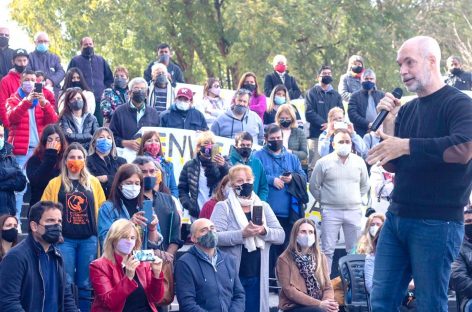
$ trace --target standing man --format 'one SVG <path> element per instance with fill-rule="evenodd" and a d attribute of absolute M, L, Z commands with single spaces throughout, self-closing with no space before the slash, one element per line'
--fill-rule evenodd
<path fill-rule="evenodd" d="M 9 47 L 10 30 L 6 27 L 0 27 L 0 80 L 5 76 L 12 67 L 13 65 L 12 61 L 14 50 L 10 48 Z"/>
<path fill-rule="evenodd" d="M 310 191 L 316 200 L 319 201 L 322 209 L 321 238 L 321 247 L 328 260 L 328 267 L 331 271 L 331 268 L 334 252 L 340 229 L 342 226 L 345 239 L 346 252 L 350 253 L 356 245 L 361 226 L 361 213 L 362 197 L 369 191 L 369 178 L 366 165 L 363 159 L 355 154 L 351 153 L 352 147 L 351 135 L 347 129 L 339 129 L 335 131 L 333 142 L 334 151 L 326 156 L 321 158 L 316 164 L 312 175 L 310 179 Z"/>
<path fill-rule="evenodd" d="M 388 92 L 376 109 L 390 111 L 383 124 L 385 134 L 381 134 L 383 141 L 371 150 L 367 159 L 368 164 L 378 164 L 395 173 L 395 187 L 377 247 L 371 302 L 373 311 L 395 311 L 400 304 L 411 278 L 415 281 L 418 311 L 448 311 L 447 291 L 452 262 L 457 258 L 464 233 L 463 210 L 468 201 L 472 184 L 472 99 L 455 88 L 445 85 L 440 72 L 441 50 L 436 40 L 425 35 L 408 39 L 400 48 L 397 55 L 402 80 L 408 91 L 417 93 L 418 97 L 402 106 L 399 100 Z"/>
<path fill-rule="evenodd" d="M 34 42 L 36 46 L 35 51 L 31 52 L 29 56 L 29 63 L 28 67 L 35 71 L 42 71 L 45 75 L 45 85 L 53 88 L 56 99 L 60 90 L 60 84 L 64 77 L 65 73 L 63 68 L 60 62 L 60 58 L 56 54 L 49 52 L 49 46 L 50 42 L 47 33 L 43 32 L 38 32 L 34 38 Z"/>
<path fill-rule="evenodd" d="M 101 56 L 94 53 L 94 43 L 91 37 L 85 37 L 80 40 L 81 54 L 72 58 L 68 66 L 67 70 L 73 67 L 77 67 L 81 70 L 88 85 L 92 90 L 94 94 L 96 103 L 96 108 L 94 114 L 101 126 L 103 122 L 103 117 L 100 110 L 100 100 L 104 90 L 107 88 L 111 88 L 114 81 L 113 74 L 107 61 Z"/>
<path fill-rule="evenodd" d="M 305 99 L 305 118 L 310 124 L 308 145 L 309 143 L 309 153 L 308 176 L 310 176 L 320 156 L 318 152 L 318 140 L 321 133 L 327 129 L 328 121 L 328 113 L 332 108 L 337 107 L 344 110 L 341 95 L 333 88 L 331 84 L 333 80 L 331 67 L 327 65 L 323 65 L 318 72 L 318 84 L 317 84 L 307 91 Z"/>
<path fill-rule="evenodd" d="M 465 90 L 472 91 L 472 72 L 467 72 L 462 69 L 462 64 L 460 58 L 456 56 L 451 56 L 447 59 L 446 63 L 448 71 L 445 81 L 445 83 L 451 86 L 455 87 L 460 90 Z"/>
<path fill-rule="evenodd" d="M 0 304 L 3 312 L 32 311 L 55 311 L 78 312 L 72 293 L 70 285 L 67 281 L 62 257 L 56 245 L 61 237 L 62 229 L 62 205 L 48 201 L 40 201 L 31 207 L 29 215 L 29 235 L 19 244 L 11 249 L 4 258 L 0 266 Z"/>
<path fill-rule="evenodd" d="M 171 61 L 173 54 L 171 48 L 168 43 L 162 43 L 157 46 L 156 51 L 157 56 L 157 60 L 151 61 L 144 72 L 144 77 L 147 82 L 150 82 L 152 79 L 152 68 L 154 64 L 161 63 L 167 67 L 167 71 L 169 75 L 168 78 L 170 79 L 172 87 L 176 87 L 177 82 L 181 83 L 185 83 L 181 68 L 175 63 Z"/>

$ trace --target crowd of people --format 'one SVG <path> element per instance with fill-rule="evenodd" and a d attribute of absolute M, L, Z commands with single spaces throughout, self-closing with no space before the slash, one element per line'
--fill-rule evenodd
<path fill-rule="evenodd" d="M 440 55 L 434 39 L 414 38 L 400 49 L 398 61 L 405 86 L 420 97 L 404 107 L 390 93 L 379 90 L 374 70 L 367 68 L 362 56 L 352 55 L 335 91 L 331 66 L 321 65 L 314 85 L 303 95 L 282 54 L 273 57 L 273 72 L 266 74 L 263 91 L 254 72 L 244 73 L 230 102 L 221 98 L 221 81 L 212 77 L 206 80 L 202 99 L 197 98 L 191 89 L 176 85 L 185 81 L 183 72 L 172 59 L 173 52 L 167 43 L 156 46 L 157 59 L 150 62 L 142 77 L 130 77 L 126 66 L 117 66 L 113 72 L 105 58 L 95 53 L 93 38 L 85 37 L 80 40 L 81 53 L 71 59 L 65 71 L 58 56 L 49 51 L 49 36 L 42 31 L 34 36 L 35 51 L 8 48 L 9 29 L 0 26 L 0 306 L 6 311 L 167 311 L 168 293 L 175 293 L 181 311 L 269 311 L 270 277 L 278 280 L 280 309 L 284 311 L 338 311 L 343 302 L 336 302 L 330 276 L 341 227 L 347 253 L 366 254 L 365 281 L 374 311 L 394 311 L 407 286 L 417 289 L 418 304 L 443 310 L 444 287 L 462 239 L 462 211 L 471 190 L 472 107 L 470 98 L 454 89 L 471 90 L 472 74 L 462 70 L 459 57 L 448 58 L 446 84 L 439 74 Z M 158 131 L 138 132 L 143 127 L 162 127 L 197 131 L 195 153 L 176 177 L 173 163 L 166 159 Z M 465 308 L 470 306 L 472 278 L 469 222 L 466 210 L 465 246 L 451 277 Z M 427 274 L 414 250 L 403 251 L 405 236 L 396 233 L 412 228 L 421 220 L 425 233 L 408 241 L 410 245 L 433 255 L 438 272 L 430 280 L 443 282 L 431 298 Z M 447 115 L 446 121 L 437 121 L 438 116 L 415 120 L 416 109 L 424 111 L 432 93 L 446 103 L 436 112 Z M 321 227 L 304 215 L 310 192 L 321 209 Z M 369 130 L 381 109 L 390 112 L 381 131 Z M 435 247 L 436 252 L 417 245 L 428 234 L 446 247 Z M 221 155 L 216 136 L 235 139 L 227 155 Z M 130 164 L 118 154 L 118 148 L 133 150 L 137 155 Z M 297 107 L 289 101 L 303 97 L 305 102 L 304 123 Z M 18 244 L 23 214 L 27 216 L 27 237 Z M 364 225 L 361 214 L 365 198 L 369 198 L 370 213 Z M 433 226 L 445 223 L 451 228 L 446 237 Z M 194 245 L 177 260 L 177 251 L 185 244 Z M 190 214 L 191 225 L 181 223 L 184 209 Z M 439 178 L 449 181 L 441 190 L 436 184 Z M 140 258 L 147 250 L 154 250 L 148 261 Z M 424 45 L 425 51 L 421 62 L 415 58 Z M 29 189 L 29 201 L 23 209 L 25 190 Z M 448 247 L 447 262 L 438 254 Z M 393 280 L 395 296 L 387 297 Z M 415 71 L 415 63 L 422 63 L 422 71 Z M 433 78 L 427 80 L 423 71 L 430 71 Z M 391 251 L 403 256 L 392 259 Z M 458 107 L 450 108 L 451 97 Z M 456 208 L 448 214 L 443 207 Z M 254 143 L 263 147 L 255 151 Z"/>

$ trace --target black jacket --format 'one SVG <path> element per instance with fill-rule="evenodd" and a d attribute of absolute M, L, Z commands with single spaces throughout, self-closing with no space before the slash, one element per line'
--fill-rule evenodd
<path fill-rule="evenodd" d="M 106 175 L 108 179 L 106 183 L 101 183 L 104 192 L 107 199 L 110 192 L 114 177 L 117 171 L 120 166 L 127 163 L 125 159 L 121 157 L 114 158 L 110 156 L 106 156 L 104 161 L 97 153 L 95 153 L 87 157 L 87 167 L 91 174 L 95 176 L 99 176 Z"/>
<path fill-rule="evenodd" d="M 160 123 L 161 127 L 182 129 L 191 130 L 199 130 L 203 131 L 208 130 L 208 127 L 204 115 L 198 110 L 194 108 L 191 108 L 187 111 L 180 111 L 173 106 L 169 109 L 168 109 L 161 113 L 160 118 Z"/>
<path fill-rule="evenodd" d="M 0 152 L 0 215 L 5 214 L 16 215 L 16 208 L 15 191 L 22 191 L 26 185 L 26 178 L 19 167 L 13 154 L 12 153 L 12 146 L 8 143 L 6 141 L 3 148 Z"/>
<path fill-rule="evenodd" d="M 184 208 L 188 210 L 191 216 L 198 218 L 201 207 L 199 207 L 197 202 L 199 185 L 200 165 L 201 163 L 198 156 L 186 162 L 180 174 L 178 186 L 179 194 L 179 198 L 181 203 Z M 228 173 L 230 165 L 229 166 L 228 160 L 223 167 L 216 167 L 218 172 L 215 172 L 215 180 L 220 181 Z M 212 188 L 210 188 L 212 193 L 217 184 L 216 182 Z"/>
<path fill-rule="evenodd" d="M 463 241 L 459 255 L 452 265 L 451 275 L 450 280 L 452 288 L 456 291 L 460 306 L 460 311 L 464 311 L 464 308 L 468 300 L 472 298 L 472 243 L 465 237 Z"/>
<path fill-rule="evenodd" d="M 177 82 L 181 83 L 185 83 L 181 68 L 176 64 L 172 62 L 171 61 L 167 67 L 168 74 L 169 73 L 170 74 L 172 79 L 171 83 L 172 87 L 176 87 Z M 151 61 L 144 72 L 144 79 L 149 83 L 152 79 L 152 66 L 158 62 L 156 61 Z"/>
<path fill-rule="evenodd" d="M 332 89 L 326 92 L 319 85 L 315 85 L 315 86 L 308 90 L 306 94 L 305 101 L 305 116 L 306 120 L 310 123 L 310 134 L 309 138 L 318 138 L 322 132 L 321 128 L 323 123 L 327 123 L 328 113 L 333 107 L 338 107 L 344 110 L 341 96 L 336 90 Z"/>
<path fill-rule="evenodd" d="M 461 69 L 461 71 L 458 75 L 454 75 L 450 74 L 446 77 L 445 82 L 447 84 L 456 88 L 460 90 L 472 90 L 472 73 L 470 72 L 462 71 Z"/>
<path fill-rule="evenodd" d="M 26 171 L 27 175 L 30 185 L 31 192 L 30 203 L 30 207 L 36 203 L 41 199 L 42 195 L 50 180 L 60 175 L 60 169 L 57 167 L 55 167 L 57 161 L 58 155 L 56 149 L 45 149 L 44 155 L 42 159 L 35 155 L 31 156 L 26 165 Z"/>
<path fill-rule="evenodd" d="M 129 140 L 134 139 L 136 134 L 140 129 L 142 127 L 146 126 L 151 127 L 155 127 L 159 126 L 159 114 L 153 107 L 146 106 L 144 115 L 140 119 L 138 124 L 137 119 L 137 110 L 131 106 L 130 101 L 129 103 L 118 106 L 113 115 L 110 124 L 110 128 L 114 135 L 115 142 L 118 147 L 123 147 L 122 142 L 124 140 Z"/>
<path fill-rule="evenodd" d="M 26 239 L 16 246 L 12 248 L 4 258 L 0 266 L 0 305 L 2 312 L 16 312 L 21 311 L 38 312 L 43 310 L 44 299 L 49 294 L 45 294 L 44 283 L 42 274 L 40 270 L 39 256 L 41 252 L 39 244 L 35 242 L 31 234 Z M 63 258 L 56 247 L 52 246 L 48 252 L 48 256 L 53 258 L 56 262 L 59 293 L 58 296 L 58 311 L 63 312 L 78 312 L 71 290 L 70 284 L 66 282 L 66 274 L 64 269 Z"/>
<path fill-rule="evenodd" d="M 159 230 L 163 237 L 162 245 L 161 246 L 162 250 L 167 251 L 170 244 L 174 244 L 178 245 L 178 248 L 182 247 L 183 243 L 181 239 L 181 220 L 174 201 L 171 195 L 159 192 L 153 192 L 154 196 L 153 203 L 154 210 L 156 214 L 159 221 Z"/>
<path fill-rule="evenodd" d="M 9 71 L 13 66 L 12 62 L 12 58 L 14 53 L 14 50 L 8 47 L 4 49 L 0 49 L 0 80 L 5 76 L 7 75 Z"/>
<path fill-rule="evenodd" d="M 69 144 L 75 142 L 80 143 L 88 152 L 89 145 L 94 133 L 100 127 L 97 120 L 93 113 L 87 113 L 83 118 L 82 133 L 79 133 L 78 128 L 71 115 L 65 114 L 61 117 L 59 121 L 59 125 L 62 129 L 67 140 Z M 67 132 L 69 128 L 73 133 Z"/>
<path fill-rule="evenodd" d="M 299 99 L 302 94 L 298 86 L 294 77 L 289 75 L 286 71 L 283 84 L 278 73 L 274 71 L 273 73 L 266 75 L 264 83 L 264 92 L 267 97 L 270 97 L 272 91 L 275 86 L 281 84 L 285 85 L 289 92 L 290 99 Z"/>
<path fill-rule="evenodd" d="M 361 90 L 354 92 L 349 99 L 348 110 L 349 119 L 353 124 L 356 132 L 362 137 L 366 134 L 368 130 L 368 126 L 369 122 L 365 119 L 368 105 L 368 92 L 362 89 Z M 376 107 L 380 101 L 384 96 L 384 92 L 376 90 L 372 90 L 371 94 L 375 103 Z"/>

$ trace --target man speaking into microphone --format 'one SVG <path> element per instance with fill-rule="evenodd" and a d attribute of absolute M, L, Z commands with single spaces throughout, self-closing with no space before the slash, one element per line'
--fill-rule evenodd
<path fill-rule="evenodd" d="M 397 60 L 402 80 L 407 90 L 416 93 L 419 97 L 401 106 L 399 100 L 389 93 L 378 103 L 377 110 L 389 112 L 383 123 L 382 142 L 371 150 L 367 159 L 368 164 L 380 163 L 388 170 L 396 172 L 395 187 L 385 223 L 382 229 L 377 247 L 371 301 L 372 311 L 397 311 L 406 292 L 410 279 L 414 279 L 418 311 L 447 311 L 447 291 L 452 262 L 457 257 L 464 233 L 463 220 L 463 207 L 467 204 L 472 184 L 472 99 L 455 88 L 445 85 L 440 74 L 441 51 L 437 41 L 430 37 L 421 36 L 408 39 L 397 52 Z"/>

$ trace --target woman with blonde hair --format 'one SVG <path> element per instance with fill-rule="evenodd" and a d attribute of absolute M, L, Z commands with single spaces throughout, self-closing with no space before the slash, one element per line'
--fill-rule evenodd
<path fill-rule="evenodd" d="M 263 124 L 266 125 L 272 124 L 276 121 L 275 116 L 278 110 L 281 105 L 287 104 L 291 105 L 296 115 L 296 120 L 302 122 L 298 111 L 296 107 L 290 103 L 290 99 L 287 88 L 282 84 L 278 84 L 280 85 L 275 86 L 270 95 L 267 104 L 267 108 L 265 114 L 264 112 Z"/>
<path fill-rule="evenodd" d="M 275 123 L 280 126 L 283 136 L 283 145 L 287 151 L 297 156 L 300 161 L 301 162 L 307 159 L 307 140 L 304 131 L 298 127 L 296 119 L 296 115 L 293 107 L 289 104 L 282 104 L 279 108 L 276 114 L 275 119 Z"/>
<path fill-rule="evenodd" d="M 358 244 L 355 253 L 358 254 L 363 254 L 367 255 L 372 254 L 373 250 L 373 240 L 376 234 L 385 221 L 385 215 L 381 213 L 372 213 L 368 218 L 365 225 L 363 232 L 358 241 Z"/>
<path fill-rule="evenodd" d="M 129 220 L 123 219 L 119 219 L 112 224 L 106 237 L 102 256 L 90 264 L 90 278 L 93 286 L 95 298 L 92 307 L 92 311 L 152 311 L 157 312 L 156 304 L 164 297 L 164 280 L 162 270 L 162 260 L 156 256 L 154 261 L 139 261 L 133 254 L 134 251 L 139 251 L 141 247 L 141 238 L 135 225 Z"/>
<path fill-rule="evenodd" d="M 61 203 L 64 208 L 62 216 L 62 230 L 63 242 L 57 245 L 64 259 L 64 266 L 69 283 L 74 283 L 79 289 L 79 305 L 81 311 L 89 311 L 90 305 L 88 298 L 91 296 L 89 274 L 89 263 L 95 259 L 97 252 L 97 223 L 99 206 L 106 200 L 101 184 L 98 179 L 90 174 L 86 166 L 86 150 L 79 144 L 75 142 L 68 146 L 64 153 L 61 165 L 61 174 L 49 182 L 43 194 L 41 200 Z"/>
<path fill-rule="evenodd" d="M 277 274 L 281 289 L 279 296 L 279 308 L 284 311 L 302 312 L 322 312 L 326 311 L 331 312 L 338 311 L 338 304 L 334 299 L 334 293 L 329 276 L 329 270 L 326 257 L 321 251 L 319 246 L 315 223 L 311 219 L 298 219 L 294 224 L 287 249 L 279 256 L 277 263 Z"/>
<path fill-rule="evenodd" d="M 268 300 L 269 294 L 269 252 L 272 244 L 280 244 L 284 242 L 285 234 L 272 209 L 267 203 L 260 200 L 253 190 L 254 177 L 251 167 L 239 164 L 230 168 L 228 175 L 228 195 L 226 200 L 217 203 L 211 216 L 218 233 L 218 246 L 221 250 L 235 257 L 240 280 L 246 292 L 245 311 L 269 311 L 269 304 Z"/>

